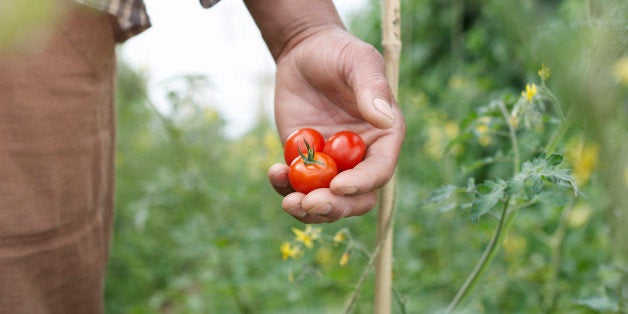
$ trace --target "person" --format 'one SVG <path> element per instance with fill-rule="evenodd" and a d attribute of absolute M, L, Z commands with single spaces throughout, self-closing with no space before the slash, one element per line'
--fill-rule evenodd
<path fill-rule="evenodd" d="M 49 29 L 48 41 L 32 41 L 31 51 L 3 49 L 0 57 L 0 313 L 102 313 L 104 308 L 104 280 L 112 229 L 114 181 L 115 120 L 114 103 L 115 79 L 115 46 L 151 26 L 142 0 L 56 0 L 64 12 Z M 292 131 L 302 127 L 314 127 L 327 136 L 345 128 L 358 132 L 366 142 L 368 149 L 365 159 L 354 169 L 341 173 L 333 180 L 329 189 L 318 189 L 306 195 L 292 191 L 287 176 L 288 168 L 284 163 L 270 166 L 268 177 L 273 188 L 284 197 L 282 207 L 288 214 L 305 223 L 323 223 L 366 213 L 376 205 L 377 189 L 392 178 L 405 130 L 403 117 L 385 78 L 383 58 L 376 49 L 353 36 L 344 27 L 331 0 L 244 0 L 276 64 L 275 116 L 279 136 L 283 142 Z M 219 1 L 201 0 L 203 7 L 210 7 Z"/>

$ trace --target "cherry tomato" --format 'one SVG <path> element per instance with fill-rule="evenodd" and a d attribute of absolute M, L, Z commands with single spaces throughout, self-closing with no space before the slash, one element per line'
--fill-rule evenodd
<path fill-rule="evenodd" d="M 290 184 L 294 190 L 306 194 L 318 188 L 328 188 L 331 181 L 338 174 L 336 164 L 332 158 L 326 154 L 321 152 L 314 152 L 310 149 L 307 156 L 303 155 L 294 159 L 290 166 L 288 175 Z"/>
<path fill-rule="evenodd" d="M 316 130 L 311 128 L 303 128 L 296 131 L 289 135 L 286 141 L 284 149 L 284 157 L 286 164 L 290 165 L 295 158 L 300 156 L 299 152 L 303 154 L 307 154 L 307 149 L 304 143 L 304 139 L 315 152 L 322 152 L 325 142 L 324 138 L 322 134 Z"/>
<path fill-rule="evenodd" d="M 337 165 L 338 171 L 339 172 L 346 170 L 351 169 L 361 162 L 366 152 L 366 145 L 359 135 L 351 131 L 340 131 L 327 140 L 324 146 L 323 152 L 333 158 Z"/>

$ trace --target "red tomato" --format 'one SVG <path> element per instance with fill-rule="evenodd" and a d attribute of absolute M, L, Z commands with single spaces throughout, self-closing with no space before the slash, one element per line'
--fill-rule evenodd
<path fill-rule="evenodd" d="M 314 152 L 310 150 L 307 157 L 306 155 L 295 158 L 291 164 L 288 175 L 290 184 L 294 190 L 306 194 L 318 188 L 328 188 L 331 180 L 338 174 L 336 164 L 332 158 L 326 154 L 321 152 Z"/>
<path fill-rule="evenodd" d="M 287 138 L 284 149 L 284 157 L 286 164 L 290 165 L 295 158 L 300 156 L 299 151 L 303 154 L 307 154 L 307 149 L 304 141 L 306 141 L 315 152 L 322 152 L 325 142 L 324 138 L 322 134 L 316 130 L 311 128 L 303 128 L 294 132 Z"/>
<path fill-rule="evenodd" d="M 333 158 L 336 163 L 338 168 L 338 172 L 341 172 L 345 170 L 351 169 L 361 162 L 366 152 L 366 145 L 359 135 L 350 131 L 340 131 L 327 140 L 324 146 L 323 152 Z"/>

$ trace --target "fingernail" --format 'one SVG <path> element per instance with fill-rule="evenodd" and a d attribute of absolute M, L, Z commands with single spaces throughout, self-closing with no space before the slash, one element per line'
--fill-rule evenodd
<path fill-rule="evenodd" d="M 395 119 L 395 115 L 392 109 L 392 106 L 385 99 L 381 98 L 374 98 L 372 101 L 374 108 L 381 113 L 388 119 L 391 121 Z"/>
<path fill-rule="evenodd" d="M 352 195 L 357 194 L 359 190 L 358 189 L 356 186 L 345 186 L 347 187 L 343 187 L 336 189 L 332 190 L 337 194 L 344 195 Z"/>
<path fill-rule="evenodd" d="M 287 213 L 298 218 L 304 218 L 306 215 L 307 217 L 307 212 L 303 211 L 301 208 L 301 206 L 296 206 L 286 210 Z"/>
<path fill-rule="evenodd" d="M 322 215 L 326 215 L 330 213 L 332 211 L 332 207 L 331 203 L 323 203 L 317 205 L 309 211 L 312 214 Z"/>

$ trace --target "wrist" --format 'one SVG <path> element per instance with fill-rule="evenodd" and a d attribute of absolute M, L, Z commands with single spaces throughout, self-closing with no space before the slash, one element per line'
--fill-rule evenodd
<path fill-rule="evenodd" d="M 246 0 L 245 3 L 248 9 L 256 23 L 269 50 L 274 60 L 278 61 L 296 46 L 308 38 L 325 31 L 336 29 L 345 29 L 338 15 L 332 2 L 319 0 L 314 1 L 310 0 Z"/>

